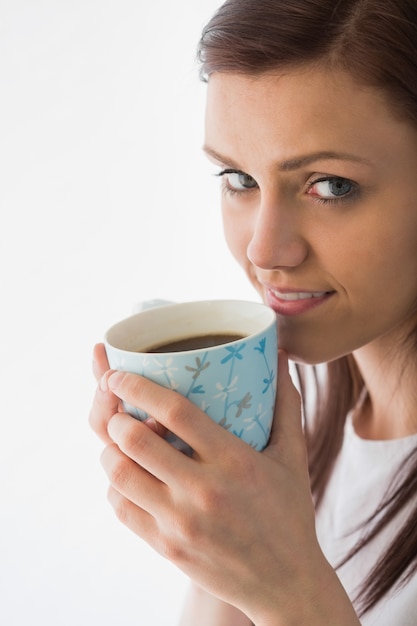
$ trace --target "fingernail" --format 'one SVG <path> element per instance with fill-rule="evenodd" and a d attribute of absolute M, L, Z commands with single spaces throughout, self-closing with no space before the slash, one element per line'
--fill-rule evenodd
<path fill-rule="evenodd" d="M 107 382 L 109 388 L 113 391 L 117 390 L 118 387 L 124 376 L 123 372 L 116 371 L 118 372 L 114 372 L 108 377 Z"/>
<path fill-rule="evenodd" d="M 148 418 L 144 421 L 144 422 L 149 428 L 155 432 L 157 432 L 158 426 L 158 424 L 156 420 L 152 417 Z"/>
<path fill-rule="evenodd" d="M 99 384 L 100 390 L 103 392 L 107 392 L 108 390 L 108 385 L 107 380 L 108 376 L 106 372 L 101 378 Z"/>

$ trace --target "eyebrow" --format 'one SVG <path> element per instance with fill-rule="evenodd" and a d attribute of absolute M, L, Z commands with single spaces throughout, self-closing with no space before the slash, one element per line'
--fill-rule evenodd
<path fill-rule="evenodd" d="M 290 172 L 312 164 L 314 162 L 322 160 L 346 160 L 366 165 L 370 165 L 370 160 L 347 153 L 343 153 L 328 151 L 321 151 L 286 160 L 285 160 L 277 164 L 278 170 L 282 172 Z M 218 153 L 213 149 L 205 144 L 202 149 L 206 154 L 218 161 L 235 169 L 240 170 L 238 164 L 231 159 Z"/>

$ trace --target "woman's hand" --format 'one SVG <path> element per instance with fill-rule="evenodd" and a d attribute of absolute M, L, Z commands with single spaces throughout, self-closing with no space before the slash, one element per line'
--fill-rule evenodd
<path fill-rule="evenodd" d="M 95 372 L 100 381 L 90 417 L 92 427 L 107 444 L 102 456 L 102 463 L 110 481 L 109 498 L 119 519 L 161 554 L 173 562 L 206 591 L 240 609 L 256 624 L 289 624 L 293 623 L 330 624 L 336 615 L 330 606 L 327 622 L 326 615 L 330 585 L 339 587 L 336 577 L 322 555 L 316 539 L 313 507 L 310 492 L 299 396 L 290 379 L 286 354 L 280 353 L 278 395 L 274 426 L 268 446 L 261 454 L 222 428 L 181 395 L 133 374 L 105 371 L 107 366 L 102 347 L 97 347 Z M 166 428 L 188 443 L 194 451 L 192 458 L 182 454 L 144 424 L 122 412 L 119 399 L 144 410 Z M 358 624 L 357 620 L 336 623 Z"/>
<path fill-rule="evenodd" d="M 105 349 L 103 344 L 98 344 L 94 347 L 93 358 L 93 373 L 97 381 L 98 385 L 89 418 L 90 425 L 99 437 L 107 444 L 112 443 L 108 433 L 108 424 L 110 420 L 116 412 L 123 411 L 123 405 L 119 398 L 112 393 L 108 387 L 107 379 L 115 370 L 110 370 Z M 164 428 L 151 418 L 145 421 L 146 426 L 158 434 L 163 436 L 166 432 Z"/>
<path fill-rule="evenodd" d="M 103 442 L 107 444 L 113 443 L 108 434 L 107 427 L 112 416 L 118 412 L 119 406 L 122 411 L 121 403 L 118 397 L 113 394 L 108 388 L 106 380 L 112 372 L 109 368 L 106 352 L 103 344 L 98 344 L 94 347 L 93 358 L 93 373 L 98 384 L 89 418 L 90 425 Z"/>

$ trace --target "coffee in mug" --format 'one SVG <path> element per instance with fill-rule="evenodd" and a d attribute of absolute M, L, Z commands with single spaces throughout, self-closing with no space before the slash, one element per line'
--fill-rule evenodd
<path fill-rule="evenodd" d="M 147 349 L 144 351 L 151 353 L 178 352 L 200 349 L 233 342 L 243 338 L 243 335 L 229 334 L 209 334 L 205 335 L 200 335 L 181 338 L 168 343 L 158 344 Z"/>

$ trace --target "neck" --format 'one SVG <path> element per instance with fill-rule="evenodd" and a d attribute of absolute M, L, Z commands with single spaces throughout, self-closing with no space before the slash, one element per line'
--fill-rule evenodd
<path fill-rule="evenodd" d="M 401 342 L 391 343 L 387 346 L 383 340 L 378 341 L 363 347 L 354 353 L 354 357 L 364 381 L 367 392 L 354 415 L 354 424 L 357 434 L 363 438 L 377 440 L 396 439 L 417 433 L 417 422 L 416 405 L 417 395 L 416 390 L 417 368 L 415 363 L 416 359 L 407 358 L 405 350 L 400 348 Z"/>

